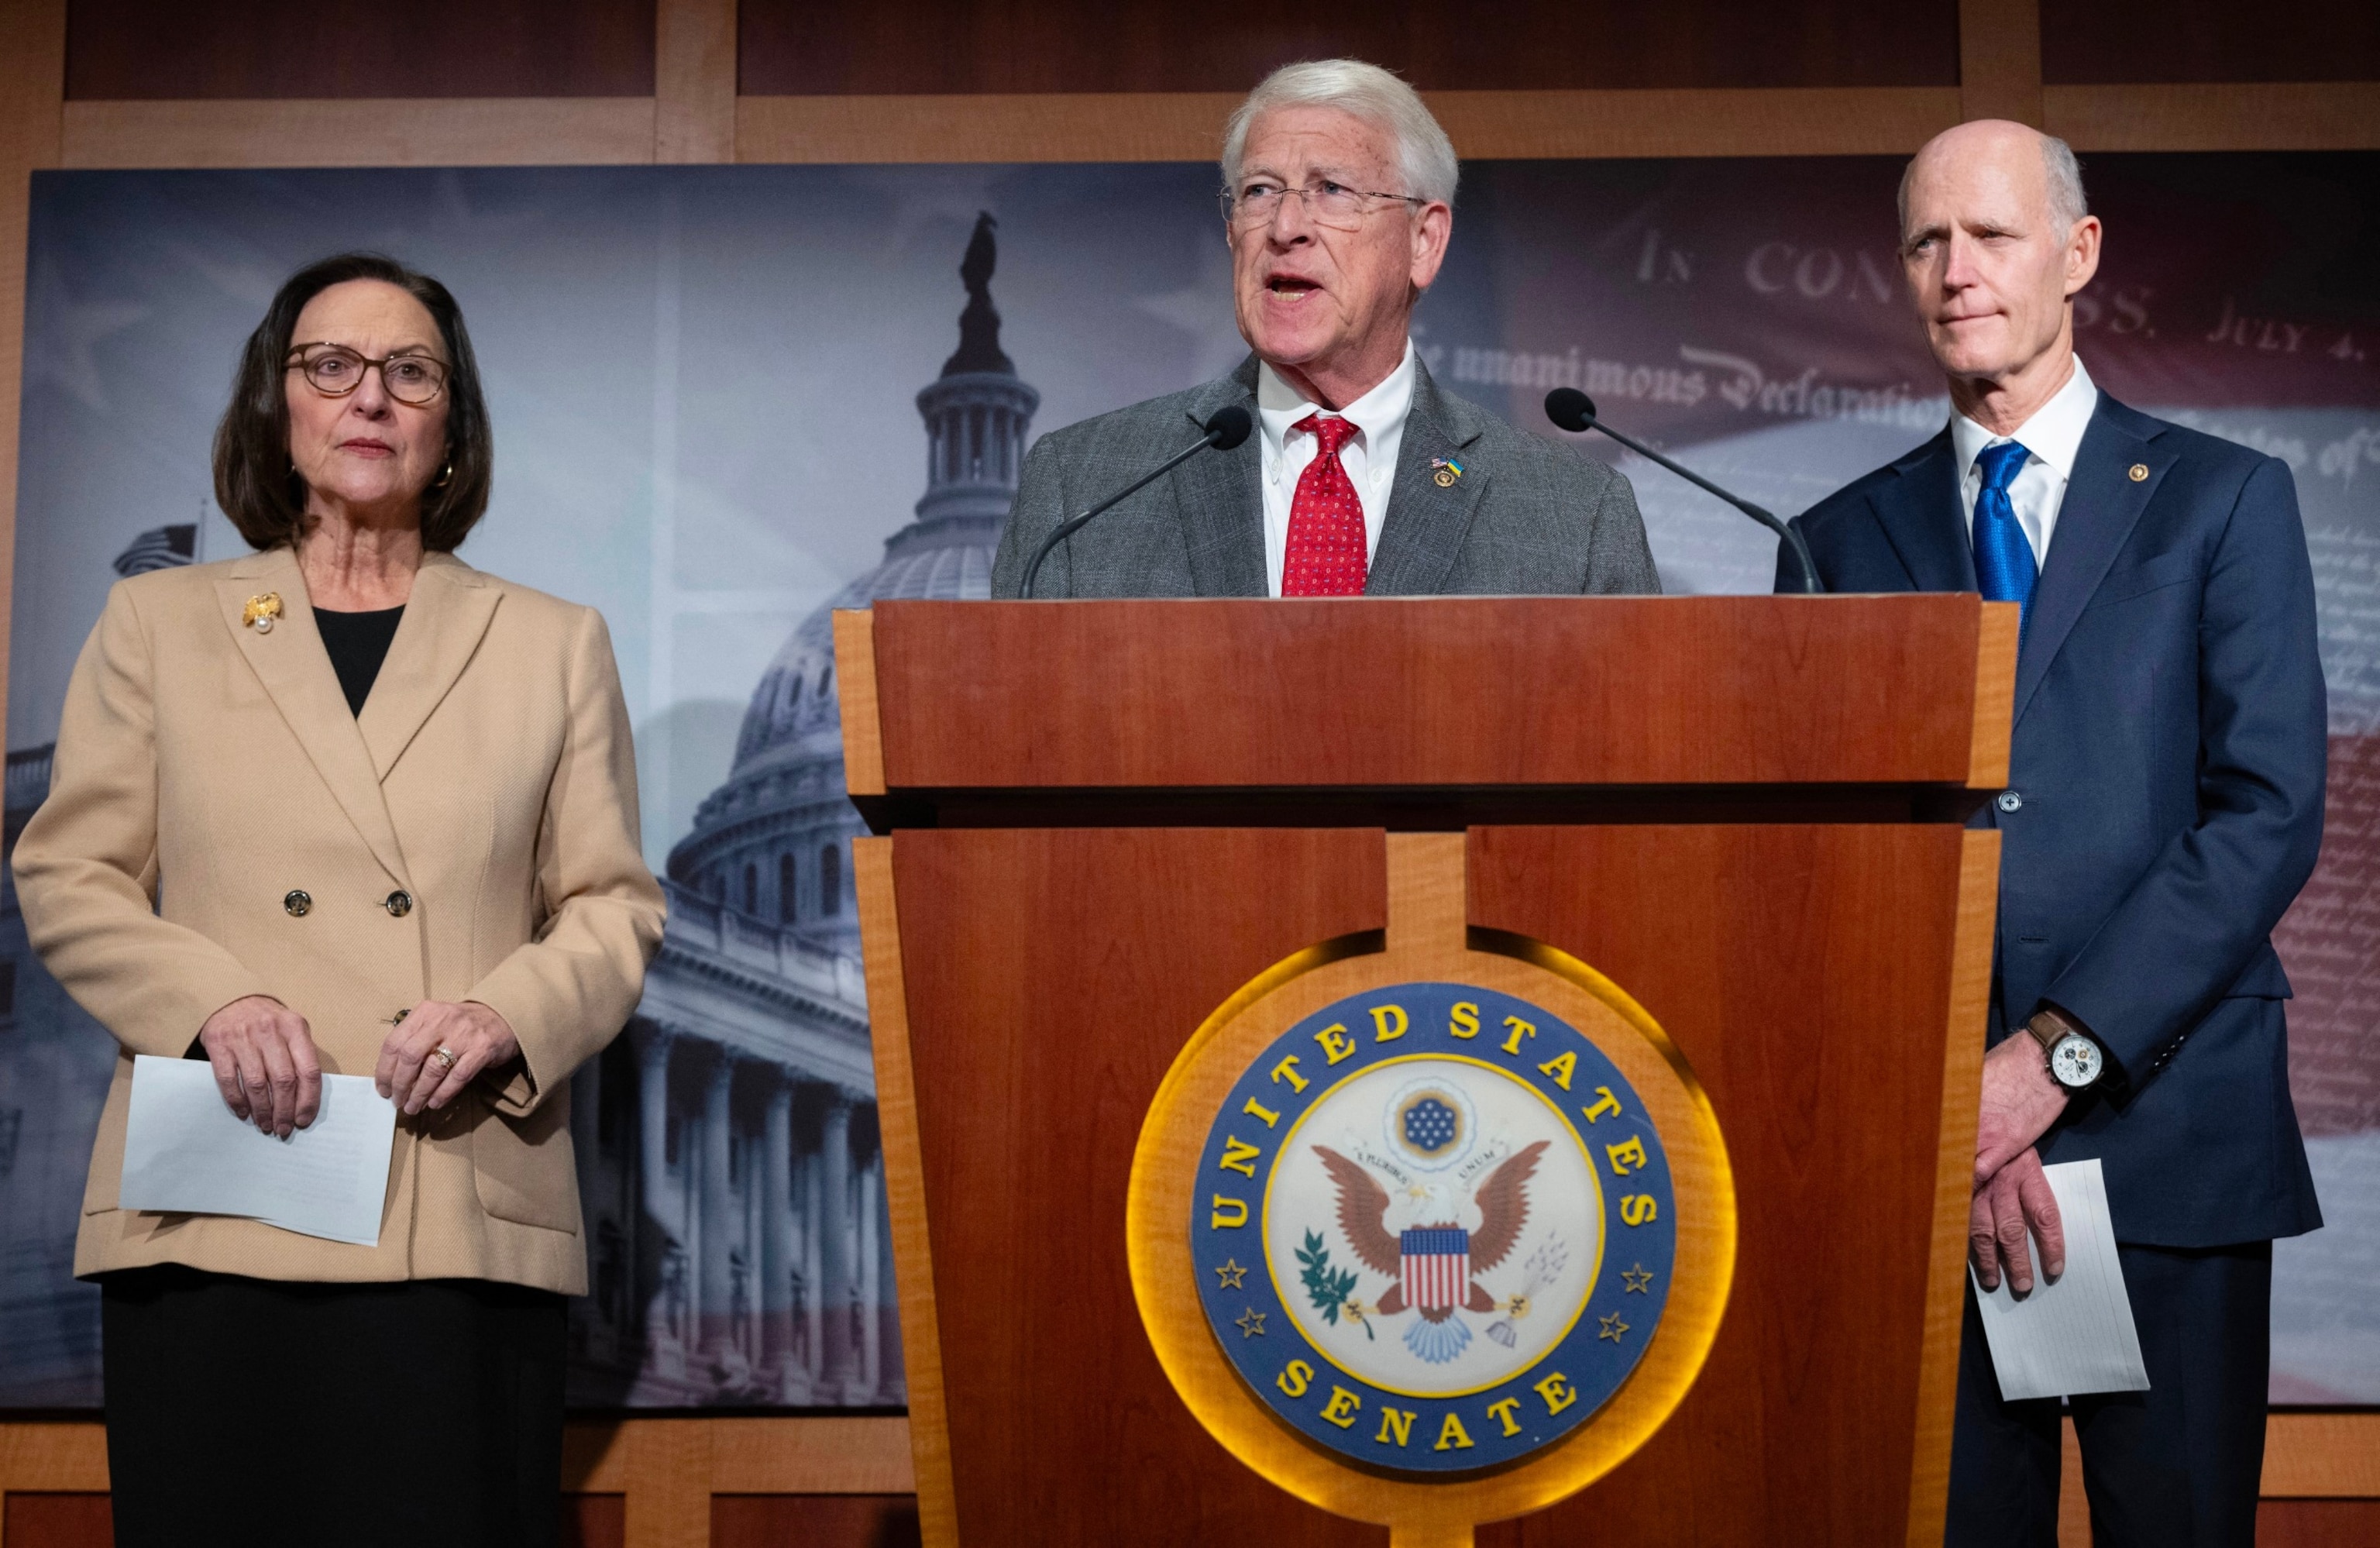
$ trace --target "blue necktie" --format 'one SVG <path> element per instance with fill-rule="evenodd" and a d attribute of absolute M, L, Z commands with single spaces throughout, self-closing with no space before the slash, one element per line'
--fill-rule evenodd
<path fill-rule="evenodd" d="M 2014 512 L 2008 489 L 2031 455 L 2021 443 L 2007 441 L 1985 447 L 1977 457 L 1983 482 L 1974 506 L 1972 535 L 1975 567 L 1982 595 L 1988 601 L 2019 603 L 2022 633 L 2038 577 L 2034 551 Z"/>

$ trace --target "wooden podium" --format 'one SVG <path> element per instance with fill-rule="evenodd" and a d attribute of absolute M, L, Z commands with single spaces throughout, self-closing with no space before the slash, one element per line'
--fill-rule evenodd
<path fill-rule="evenodd" d="M 1962 595 L 1894 597 L 888 603 L 834 619 L 848 788 L 876 832 L 856 853 L 923 1526 L 929 1545 L 1386 1543 L 1389 1530 L 1326 1512 L 1257 1476 L 1194 1419 L 1145 1332 L 1127 1254 L 1128 1183 L 1146 1116 L 1186 1039 L 1251 981 L 1320 942 L 1374 950 L 1416 896 L 1478 939 L 1535 941 L 1607 975 L 1658 1021 L 1708 1097 L 1733 1177 L 1732 1276 L 1698 1374 L 1649 1440 L 1578 1494 L 1477 1536 L 1481 1543 L 1938 1544 L 1961 1316 L 1963 1242 L 1996 895 L 1998 835 L 1963 824 L 2005 782 L 2018 612 Z"/>

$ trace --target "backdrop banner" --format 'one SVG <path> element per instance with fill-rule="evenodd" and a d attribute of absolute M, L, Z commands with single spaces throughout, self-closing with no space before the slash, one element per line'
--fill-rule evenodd
<path fill-rule="evenodd" d="M 848 841 L 863 828 L 844 798 L 828 610 L 880 596 L 981 597 L 1015 470 L 1003 426 L 1046 430 L 1228 372 L 1241 358 L 1211 166 L 1161 165 L 38 174 L 34 186 L 7 709 L 6 841 L 41 802 L 71 663 L 116 577 L 242 551 L 212 498 L 208 448 L 241 342 L 290 270 L 340 249 L 383 250 L 443 279 L 464 306 L 490 394 L 499 450 L 494 504 L 463 557 L 502 576 L 600 607 L 610 621 L 637 729 L 647 857 L 670 885 L 669 932 L 636 1021 L 573 1090 L 593 1293 L 574 1306 L 572 1400 L 589 1407 L 892 1408 L 905 1400 Z M 2133 406 L 2270 452 L 2294 471 L 2320 591 L 2332 749 L 2328 836 L 2319 872 L 2279 933 L 2291 981 L 2292 1084 L 2328 1226 L 2277 1249 L 2273 1397 L 2282 1403 L 2380 1403 L 2380 300 L 2367 280 L 2380 233 L 2380 155 L 2093 156 L 2084 174 L 2109 236 L 2102 274 L 2077 302 L 2080 348 L 2100 386 Z M 1467 168 L 1449 266 L 1417 317 L 1419 350 L 1439 383 L 1551 439 L 1540 400 L 1564 384 L 1711 478 L 1789 514 L 1937 433 L 1948 408 L 1899 285 L 1893 211 L 1897 160 L 1815 159 L 1477 164 Z M 84 1168 L 115 1047 L 31 957 L 12 888 L 0 900 L 0 1407 L 79 1408 L 99 1403 L 97 1293 L 69 1275 Z M 1580 446 L 1633 479 L 1668 591 L 1767 591 L 1774 542 L 1734 512 L 1596 436 Z M 1002 315 L 1001 359 L 955 354 L 967 254 Z"/>

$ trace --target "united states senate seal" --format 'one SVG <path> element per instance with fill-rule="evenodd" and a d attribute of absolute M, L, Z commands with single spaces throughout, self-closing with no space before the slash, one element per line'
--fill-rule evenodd
<path fill-rule="evenodd" d="M 1389 1526 L 1392 1544 L 1454 1548 L 1475 1524 L 1524 1517 L 1593 1486 L 1643 1447 L 1682 1404 L 1713 1349 L 1730 1297 L 1737 1229 L 1734 1186 L 1718 1118 L 1684 1050 L 1621 982 L 1561 947 L 1474 917 L 1465 834 L 1386 835 L 1386 929 L 1315 939 L 1243 981 L 1182 1043 L 1144 1115 L 1126 1195 L 1125 1246 L 1141 1326 L 1177 1397 L 1226 1452 L 1272 1484 L 1337 1516 Z"/>
<path fill-rule="evenodd" d="M 1426 1478 L 1508 1466 L 1552 1445 L 1598 1412 L 1629 1380 L 1660 1329 L 1678 1258 L 1677 1207 L 1669 1156 L 1654 1116 L 1619 1066 L 1555 1011 L 1493 988 L 1453 981 L 1409 981 L 1357 992 L 1303 1017 L 1248 1063 L 1223 1100 L 1201 1151 L 1187 1226 L 1200 1308 L 1224 1358 L 1261 1404 L 1310 1442 L 1369 1469 Z"/>

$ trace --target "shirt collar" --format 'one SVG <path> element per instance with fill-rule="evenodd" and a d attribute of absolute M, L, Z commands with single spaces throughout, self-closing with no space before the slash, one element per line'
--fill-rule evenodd
<path fill-rule="evenodd" d="M 1401 428 L 1412 404 L 1415 351 L 1409 336 L 1402 361 L 1385 379 L 1341 410 L 1328 410 L 1306 399 L 1267 362 L 1259 360 L 1257 394 L 1259 418 L 1268 453 L 1279 456 L 1292 426 L 1312 413 L 1335 414 L 1354 421 L 1368 450 L 1377 445 L 1390 428 Z"/>
<path fill-rule="evenodd" d="M 2078 354 L 2070 378 L 2058 392 L 2010 436 L 1998 436 L 1963 414 L 1954 412 L 1950 427 L 1961 478 L 1970 475 L 1981 452 L 1998 440 L 2011 439 L 2022 443 L 2031 456 L 2047 465 L 2061 479 L 2070 479 L 2082 441 L 2095 409 L 2098 393 Z"/>

